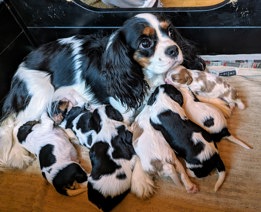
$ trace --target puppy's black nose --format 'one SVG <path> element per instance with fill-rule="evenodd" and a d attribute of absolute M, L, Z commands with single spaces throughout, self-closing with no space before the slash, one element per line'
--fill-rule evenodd
<path fill-rule="evenodd" d="M 175 45 L 171 46 L 170 46 L 165 50 L 165 54 L 173 58 L 178 56 L 179 52 L 179 50 L 177 46 Z"/>

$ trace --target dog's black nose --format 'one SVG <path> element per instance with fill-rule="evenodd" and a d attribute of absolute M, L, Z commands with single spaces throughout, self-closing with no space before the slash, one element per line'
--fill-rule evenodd
<path fill-rule="evenodd" d="M 173 58 L 178 56 L 179 52 L 179 50 L 177 46 L 175 45 L 171 46 L 170 46 L 165 50 L 165 54 Z"/>

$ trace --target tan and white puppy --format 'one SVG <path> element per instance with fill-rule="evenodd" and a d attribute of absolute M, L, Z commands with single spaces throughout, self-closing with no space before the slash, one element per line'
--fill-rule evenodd
<path fill-rule="evenodd" d="M 202 102 L 201 103 L 190 89 L 180 87 L 182 88 L 178 89 L 181 91 L 184 100 L 183 107 L 185 110 L 187 117 L 192 121 L 204 129 L 211 134 L 212 137 L 215 142 L 219 142 L 222 138 L 225 138 L 247 149 L 251 148 L 248 146 L 240 140 L 238 139 L 230 133 L 227 127 L 227 121 L 222 112 L 217 108 L 213 105 L 208 103 Z"/>
<path fill-rule="evenodd" d="M 189 88 L 197 95 L 199 95 L 200 101 L 208 101 L 213 104 L 213 103 L 218 107 L 224 112 L 224 107 L 216 100 L 207 99 L 210 98 L 216 98 L 220 99 L 226 103 L 230 107 L 230 112 L 225 112 L 226 115 L 230 115 L 229 114 L 236 105 L 240 109 L 244 109 L 245 105 L 238 96 L 236 89 L 234 88 L 227 82 L 220 77 L 219 77 L 207 72 L 197 70 L 193 70 L 187 69 L 183 66 L 179 66 L 167 72 L 165 80 L 167 84 L 171 84 L 177 87 L 184 87 Z M 207 97 L 205 98 L 200 98 L 201 97 Z"/>

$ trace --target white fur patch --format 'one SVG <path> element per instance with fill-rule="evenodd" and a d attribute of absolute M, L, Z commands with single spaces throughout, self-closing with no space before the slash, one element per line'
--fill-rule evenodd
<path fill-rule="evenodd" d="M 91 184 L 92 184 L 94 189 L 98 190 L 105 198 L 108 196 L 114 197 L 121 194 L 129 189 L 130 189 L 131 185 L 132 167 L 133 168 L 136 158 L 134 157 L 129 161 L 130 160 L 120 159 L 115 159 L 113 160 L 116 164 L 121 166 L 121 168 L 117 169 L 116 170 L 113 174 L 104 175 L 99 178 L 101 179 L 95 180 L 94 180 L 91 175 L 88 180 Z M 125 174 L 127 178 L 123 179 L 118 179 L 117 176 L 122 174 Z"/>
<path fill-rule="evenodd" d="M 197 155 L 198 160 L 202 163 L 202 162 L 207 160 L 212 157 L 213 154 L 214 156 L 214 153 L 218 153 L 217 149 L 215 147 L 214 142 L 209 142 L 204 139 L 201 133 L 199 133 L 193 132 L 192 136 L 192 140 L 195 145 L 200 142 L 204 144 L 204 149 L 199 153 L 201 154 Z"/>

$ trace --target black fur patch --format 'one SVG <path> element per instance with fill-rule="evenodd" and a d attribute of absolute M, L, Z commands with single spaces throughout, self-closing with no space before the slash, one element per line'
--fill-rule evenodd
<path fill-rule="evenodd" d="M 159 87 L 156 87 L 156 88 L 152 94 L 150 96 L 148 100 L 147 105 L 151 105 L 149 106 L 153 105 L 156 100 L 159 93 Z"/>
<path fill-rule="evenodd" d="M 92 136 L 93 135 L 89 135 L 87 139 L 87 142 L 89 146 L 91 146 L 93 141 Z"/>
<path fill-rule="evenodd" d="M 168 84 L 164 84 L 159 86 L 158 86 L 151 95 L 147 103 L 147 105 L 153 105 L 156 100 L 159 93 L 159 89 L 162 88 L 164 89 L 164 93 L 166 93 L 170 98 L 176 102 L 181 106 L 183 105 L 183 97 L 180 91 L 173 86 Z"/>
<path fill-rule="evenodd" d="M 204 149 L 204 145 L 201 141 L 195 145 L 191 140 L 193 132 L 197 132 L 202 133 L 204 130 L 189 120 L 182 120 L 178 114 L 168 110 L 158 115 L 159 121 L 164 124 L 155 124 L 151 119 L 151 124 L 156 130 L 160 130 L 166 140 L 179 156 L 183 157 L 188 163 L 195 164 L 199 164 L 199 160 L 195 157 Z"/>
<path fill-rule="evenodd" d="M 53 155 L 54 145 L 48 144 L 44 146 L 43 146 L 40 151 L 39 154 L 39 159 L 40 167 L 41 169 L 45 167 L 48 167 L 52 165 L 56 162 L 56 158 L 54 154 Z"/>
<path fill-rule="evenodd" d="M 205 121 L 204 119 L 203 125 L 204 123 L 204 126 L 209 127 L 214 126 L 214 121 L 213 117 L 207 117 Z"/>
<path fill-rule="evenodd" d="M 81 116 L 78 121 L 78 122 L 76 126 L 77 129 L 81 129 L 81 132 L 84 133 L 85 133 L 91 130 L 92 129 L 90 125 L 90 119 L 92 115 L 93 114 L 89 111 L 85 111 Z"/>
<path fill-rule="evenodd" d="M 164 92 L 174 101 L 177 102 L 181 107 L 183 104 L 183 97 L 181 92 L 173 86 L 169 84 L 164 84 L 159 86 L 161 87 L 159 88 L 164 88 Z"/>
<path fill-rule="evenodd" d="M 29 93 L 29 92 L 26 85 L 24 81 L 15 76 L 12 80 L 11 87 L 10 91 L 5 100 L 3 105 L 2 110 L 3 114 L 7 115 L 13 112 L 19 113 L 18 112 L 25 109 L 28 105 L 32 97 Z"/>
<path fill-rule="evenodd" d="M 64 195 L 67 195 L 66 190 L 65 188 L 69 188 L 73 185 L 74 181 L 79 182 L 77 183 L 82 183 L 88 180 L 86 179 L 88 178 L 86 173 L 78 164 L 74 163 L 71 164 L 59 171 L 53 180 L 53 184 L 55 188 L 57 191 L 58 192 Z"/>
<path fill-rule="evenodd" d="M 108 154 L 109 146 L 109 144 L 104 142 L 99 141 L 92 146 L 89 153 L 91 161 L 92 166 L 92 170 L 91 175 L 94 180 L 97 180 L 104 175 L 110 174 L 114 173 L 116 169 L 120 168 L 110 157 Z"/>
<path fill-rule="evenodd" d="M 17 136 L 19 143 L 23 143 L 26 139 L 29 133 L 30 134 L 32 131 L 32 129 L 35 124 L 40 123 L 37 121 L 29 121 L 27 122 L 20 127 L 18 131 Z"/>
<path fill-rule="evenodd" d="M 66 120 L 66 124 L 65 128 L 69 128 L 71 129 L 73 128 L 73 124 L 72 123 L 75 118 L 79 115 L 84 112 L 84 108 L 80 107 L 74 107 L 66 114 L 65 118 Z"/>
<path fill-rule="evenodd" d="M 111 141 L 111 144 L 114 150 L 112 153 L 113 158 L 118 159 L 125 159 L 130 160 L 135 153 L 134 149 L 132 145 L 132 133 L 125 128 L 125 126 L 121 125 L 123 126 L 118 127 L 118 135 L 114 137 Z"/>
<path fill-rule="evenodd" d="M 126 174 L 124 173 L 120 173 L 116 175 L 116 178 L 120 180 L 123 180 L 127 178 Z"/>
<path fill-rule="evenodd" d="M 224 137 L 229 136 L 231 135 L 228 129 L 229 128 L 224 127 L 226 128 L 223 128 L 220 132 L 214 133 L 211 134 L 211 136 L 213 140 L 213 141 L 218 142 Z"/>
<path fill-rule="evenodd" d="M 45 172 L 41 172 L 43 177 L 46 179 L 46 175 Z"/>
<path fill-rule="evenodd" d="M 191 171 L 193 171 L 195 175 L 199 178 L 205 177 L 208 176 L 211 171 L 215 168 L 217 168 L 218 172 L 225 171 L 225 167 L 224 164 L 221 159 L 219 155 L 220 154 L 215 153 L 212 157 L 207 160 L 203 161 L 202 163 L 203 167 L 201 168 L 191 168 Z"/>
<path fill-rule="evenodd" d="M 92 183 L 88 182 L 88 199 L 100 209 L 105 212 L 109 212 L 123 200 L 129 192 L 131 190 L 127 190 L 125 191 L 121 194 L 113 197 L 109 196 L 105 197 L 97 190 L 93 187 Z"/>
<path fill-rule="evenodd" d="M 98 109 L 95 109 L 90 120 L 90 125 L 92 129 L 96 131 L 96 133 L 99 133 L 101 129 L 101 118 L 99 114 Z"/>
<path fill-rule="evenodd" d="M 106 105 L 105 110 L 106 115 L 111 119 L 118 121 L 123 121 L 123 117 L 121 113 L 110 105 Z"/>

